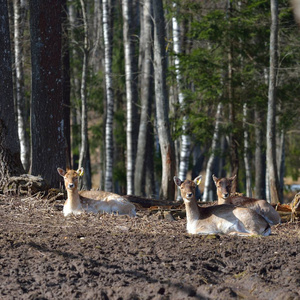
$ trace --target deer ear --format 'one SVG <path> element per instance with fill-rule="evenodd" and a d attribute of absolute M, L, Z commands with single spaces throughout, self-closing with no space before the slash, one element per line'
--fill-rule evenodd
<path fill-rule="evenodd" d="M 64 176 L 66 173 L 66 171 L 61 168 L 57 168 L 57 170 L 60 176 L 64 177 Z"/>
<path fill-rule="evenodd" d="M 197 185 L 200 185 L 202 177 L 200 174 L 199 176 L 194 179 L 194 183 Z"/>
<path fill-rule="evenodd" d="M 77 172 L 80 177 L 84 175 L 84 168 L 83 167 L 79 168 L 76 172 L 76 174 Z"/>
<path fill-rule="evenodd" d="M 182 183 L 181 179 L 177 178 L 179 177 L 174 176 L 174 178 L 173 178 L 176 185 L 180 187 Z"/>
<path fill-rule="evenodd" d="M 213 180 L 215 183 L 216 184 L 218 180 L 218 178 L 214 175 L 212 175 Z"/>

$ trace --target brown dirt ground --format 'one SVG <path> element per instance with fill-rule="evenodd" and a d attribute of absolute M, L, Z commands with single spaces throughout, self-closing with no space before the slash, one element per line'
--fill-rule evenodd
<path fill-rule="evenodd" d="M 186 233 L 185 219 L 171 220 L 160 218 L 161 213 L 154 214 L 147 210 L 139 211 L 136 218 L 120 216 L 86 214 L 76 217 L 64 218 L 61 211 L 62 203 L 51 202 L 34 197 L 24 198 L 0 195 L 0 299 L 146 299 L 277 299 L 283 300 L 300 299 L 300 223 L 285 223 L 273 228 L 273 234 L 268 237 L 240 237 L 215 235 L 209 236 L 192 236 Z"/>

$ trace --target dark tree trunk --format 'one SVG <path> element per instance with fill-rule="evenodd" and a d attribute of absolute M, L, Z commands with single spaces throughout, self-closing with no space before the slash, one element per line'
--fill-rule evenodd
<path fill-rule="evenodd" d="M 266 175 L 265 169 L 266 165 L 265 164 L 265 154 L 263 150 L 263 132 L 262 115 L 260 111 L 256 107 L 255 114 L 255 121 L 256 125 L 255 130 L 255 146 L 256 144 L 255 151 L 255 198 L 262 199 L 266 199 L 265 186 L 265 173 Z"/>
<path fill-rule="evenodd" d="M 0 39 L 0 88 L 1 92 L 0 101 L 0 189 L 2 189 L 10 176 L 19 175 L 23 173 L 24 171 L 20 158 L 20 149 L 17 130 L 17 124 L 15 119 L 14 108 L 12 72 L 11 55 L 9 26 L 7 2 L 6 0 L 0 0 L 0 26 L 1 30 Z"/>
<path fill-rule="evenodd" d="M 31 173 L 35 175 L 41 175 L 48 183 L 51 187 L 58 187 L 61 181 L 56 170 L 57 167 L 64 167 L 66 164 L 66 142 L 64 128 L 63 83 L 62 60 L 62 13 L 63 9 L 62 2 L 32 0 L 30 3 L 30 21 L 31 43 L 32 75 L 32 94 L 31 117 L 32 150 L 31 167 Z"/>
<path fill-rule="evenodd" d="M 175 158 L 174 145 L 170 133 L 170 128 L 168 114 L 169 109 L 168 104 L 167 89 L 166 82 L 167 62 L 165 41 L 166 37 L 165 30 L 165 23 L 163 5 L 162 0 L 157 0 L 153 2 L 154 28 L 154 74 L 155 90 L 156 108 L 157 128 L 159 140 L 162 159 L 162 175 L 160 197 L 162 199 L 174 200 L 175 192 L 175 185 L 173 179 L 175 172 L 175 165 L 176 163 Z"/>
<path fill-rule="evenodd" d="M 151 0 L 144 1 L 143 8 L 142 32 L 141 34 L 143 41 L 140 46 L 141 64 L 141 69 L 142 71 L 140 76 L 141 86 L 141 109 L 139 129 L 135 167 L 134 183 L 135 195 L 144 195 L 145 191 L 145 172 L 148 165 L 147 161 L 153 157 L 147 152 L 152 150 L 149 148 L 149 137 L 151 124 L 150 124 L 153 89 L 153 67 L 152 63 L 153 57 L 152 45 L 153 37 L 153 26 L 151 18 L 152 10 Z M 153 166 L 153 161 L 149 163 Z M 147 186 L 150 188 L 151 183 Z"/>
<path fill-rule="evenodd" d="M 64 128 L 66 143 L 66 167 L 72 168 L 71 155 L 71 140 L 70 135 L 71 137 L 70 126 L 70 110 L 71 106 L 70 99 L 71 90 L 70 79 L 70 56 L 68 44 L 67 23 L 68 23 L 67 16 L 67 7 L 66 0 L 63 0 L 63 25 L 64 31 L 63 29 L 62 44 L 62 52 L 63 84 L 63 91 L 64 113 Z"/>

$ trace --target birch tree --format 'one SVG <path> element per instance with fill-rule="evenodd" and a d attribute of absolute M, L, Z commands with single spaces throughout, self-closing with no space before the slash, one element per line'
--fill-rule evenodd
<path fill-rule="evenodd" d="M 180 27 L 177 20 L 175 16 L 172 17 L 173 37 L 173 41 L 175 57 L 174 65 L 175 65 L 176 78 L 178 95 L 178 99 L 180 106 L 183 111 L 184 108 L 184 96 L 181 88 L 182 82 L 182 77 L 180 71 L 180 62 L 179 55 L 181 54 L 180 33 Z M 182 129 L 183 133 L 181 137 L 180 152 L 180 156 L 179 161 L 180 159 L 178 175 L 182 180 L 186 177 L 188 169 L 189 164 L 190 152 L 190 136 L 185 133 L 187 129 L 188 119 L 185 114 L 183 117 L 183 122 Z M 177 200 L 181 198 L 180 193 L 177 194 Z M 176 3 L 173 3 L 173 8 L 177 9 L 176 8 Z"/>
<path fill-rule="evenodd" d="M 80 91 L 81 97 L 81 143 L 79 161 L 79 167 L 83 167 L 85 171 L 85 174 L 81 183 L 82 187 L 84 186 L 85 189 L 91 189 L 91 174 L 90 161 L 89 150 L 88 131 L 87 108 L 87 83 L 88 61 L 89 50 L 88 31 L 88 22 L 86 10 L 85 5 L 83 0 L 80 0 L 82 12 L 83 24 L 83 37 L 84 35 L 83 50 L 82 48 L 83 54 L 82 72 L 81 81 L 81 87 Z"/>
<path fill-rule="evenodd" d="M 103 0 L 103 27 L 104 49 L 104 61 L 105 75 L 106 97 L 106 112 L 105 135 L 105 174 L 105 191 L 112 191 L 113 189 L 112 177 L 113 165 L 113 121 L 114 97 L 113 93 L 112 72 L 112 46 L 111 37 L 112 33 L 111 22 L 111 9 L 109 0 Z"/>
<path fill-rule="evenodd" d="M 15 81 L 16 89 L 16 104 L 18 124 L 18 134 L 20 143 L 21 159 L 22 163 L 26 172 L 29 170 L 30 162 L 30 147 L 28 131 L 28 116 L 26 108 L 26 102 L 24 84 L 24 54 L 23 50 L 24 36 L 24 28 L 26 15 L 27 5 L 25 0 L 13 0 L 14 16 L 14 45 L 15 67 L 15 71 L 16 77 Z"/>
<path fill-rule="evenodd" d="M 135 166 L 134 185 L 134 194 L 139 196 L 144 194 L 145 190 L 145 184 L 146 162 L 149 157 L 147 154 L 149 150 L 147 146 L 147 140 L 149 142 L 151 109 L 152 90 L 153 64 L 152 66 L 153 54 L 152 48 L 153 34 L 152 11 L 152 0 L 145 0 L 143 3 L 143 7 L 141 31 L 141 38 L 142 40 L 140 44 L 141 66 L 140 84 L 141 88 L 141 109 L 137 150 Z"/>
<path fill-rule="evenodd" d="M 155 87 L 156 111 L 157 129 L 162 160 L 162 178 L 160 194 L 160 199 L 165 199 L 174 200 L 175 188 L 173 179 L 175 172 L 175 156 L 173 143 L 171 139 L 168 115 L 168 102 L 166 82 L 166 67 L 165 36 L 165 26 L 163 5 L 161 0 L 157 0 L 153 2 L 154 28 L 154 79 Z"/>
<path fill-rule="evenodd" d="M 126 134 L 126 142 L 127 146 L 126 151 L 126 167 L 127 189 L 127 194 L 133 194 L 134 190 L 134 165 L 135 161 L 134 140 L 133 141 L 134 133 L 134 118 L 135 118 L 134 114 L 135 102 L 137 98 L 136 85 L 135 87 L 133 76 L 134 65 L 133 49 L 131 39 L 132 34 L 131 29 L 132 15 L 132 0 L 122 0 L 123 24 L 123 37 L 124 41 L 125 61 L 125 70 L 126 92 L 127 115 Z"/>
<path fill-rule="evenodd" d="M 71 71 L 73 75 L 71 78 L 71 87 L 72 85 L 71 92 L 72 98 L 71 113 L 72 125 L 71 129 L 72 133 L 72 143 L 71 141 L 73 153 L 72 160 L 72 164 L 74 168 L 78 165 L 79 156 L 74 150 L 78 148 L 80 149 L 80 139 L 79 132 L 77 132 L 77 128 L 80 123 L 80 115 L 77 108 L 79 105 L 79 100 L 81 97 L 81 86 L 79 72 L 78 67 L 78 62 L 80 54 L 78 52 L 78 48 L 74 46 L 77 45 L 75 30 L 77 26 L 77 12 L 74 4 L 69 4 L 68 11 L 68 18 L 70 26 L 70 43 L 73 47 L 70 47 L 71 61 L 72 59 Z"/>
<path fill-rule="evenodd" d="M 212 178 L 212 173 L 216 154 L 216 151 L 220 137 L 220 125 L 222 113 L 223 105 L 220 101 L 217 107 L 215 128 L 212 140 L 211 153 L 209 157 L 206 169 L 205 186 L 204 184 L 203 201 L 206 202 L 212 199 L 212 195 L 208 194 L 211 192 Z"/>
<path fill-rule="evenodd" d="M 267 158 L 268 178 L 271 198 L 270 200 L 273 205 L 279 203 L 279 183 L 276 160 L 276 123 L 275 119 L 276 113 L 276 81 L 277 77 L 278 57 L 278 4 L 277 0 L 271 0 L 271 21 L 270 44 L 270 59 L 269 78 L 268 101 L 267 126 L 267 148 L 266 152 Z"/>
<path fill-rule="evenodd" d="M 0 0 L 0 26 L 1 30 L 0 39 L 0 88 L 1 92 L 0 99 L 0 187 L 1 191 L 9 176 L 21 175 L 24 171 L 20 158 L 20 147 L 18 139 L 18 133 L 15 120 L 14 107 L 12 73 L 12 67 L 10 45 L 10 39 L 9 26 L 7 2 L 6 0 Z"/>

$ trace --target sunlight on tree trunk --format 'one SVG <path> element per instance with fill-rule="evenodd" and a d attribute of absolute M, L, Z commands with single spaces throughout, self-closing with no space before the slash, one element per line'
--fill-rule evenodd
<path fill-rule="evenodd" d="M 88 38 L 88 23 L 86 11 L 84 1 L 80 0 L 83 18 L 84 35 L 83 54 L 83 60 L 81 82 L 81 143 L 79 161 L 79 168 L 83 167 L 85 171 L 84 174 L 83 179 L 80 183 L 80 188 L 83 188 L 89 190 L 91 189 L 91 171 L 90 164 L 88 132 L 87 109 L 87 89 L 88 55 L 89 51 Z"/>
<path fill-rule="evenodd" d="M 105 191 L 113 191 L 113 184 L 112 180 L 113 170 L 113 118 L 114 100 L 112 78 L 112 56 L 111 33 L 111 19 L 109 1 L 107 0 L 103 0 L 103 36 L 104 40 L 105 60 L 105 73 L 106 95 L 106 113 L 105 136 L 105 156 L 106 160 L 105 171 Z"/>
<path fill-rule="evenodd" d="M 135 156 L 133 144 L 133 116 L 134 94 L 136 97 L 136 93 L 134 92 L 133 69 L 133 57 L 131 41 L 131 29 L 130 22 L 132 22 L 131 18 L 132 4 L 132 0 L 122 0 L 123 24 L 123 34 L 125 57 L 125 70 L 126 92 L 127 113 L 126 136 L 126 167 L 127 189 L 127 194 L 134 194 L 134 168 Z"/>
<path fill-rule="evenodd" d="M 18 0 L 13 0 L 14 12 L 14 43 L 15 63 L 16 81 L 15 79 L 16 87 L 16 103 L 17 107 L 18 129 L 18 133 L 20 142 L 21 158 L 22 163 L 26 172 L 29 170 L 30 164 L 30 149 L 29 136 L 27 130 L 29 129 L 28 122 L 28 117 L 26 109 L 26 101 L 24 87 L 24 65 L 23 67 L 24 56 L 23 49 L 24 39 L 23 35 L 24 31 L 24 26 L 26 13 L 26 9 L 24 1 Z"/>
<path fill-rule="evenodd" d="M 174 64 L 175 64 L 176 79 L 177 83 L 178 99 L 181 109 L 184 110 L 184 96 L 181 88 L 182 82 L 182 77 L 180 71 L 180 64 L 179 55 L 181 54 L 180 35 L 180 28 L 176 17 L 172 17 L 173 33 L 173 38 L 175 58 Z M 190 151 L 190 136 L 186 134 L 188 123 L 188 117 L 184 114 L 183 118 L 183 122 L 182 129 L 183 133 L 181 137 L 181 141 L 180 146 L 181 146 L 180 153 L 180 159 L 179 167 L 178 176 L 182 181 L 186 178 L 189 165 Z M 178 191 L 177 196 L 177 200 L 182 199 L 180 194 Z M 176 3 L 173 3 L 173 8 L 176 8 Z M 178 190 L 179 192 L 179 187 Z"/>

